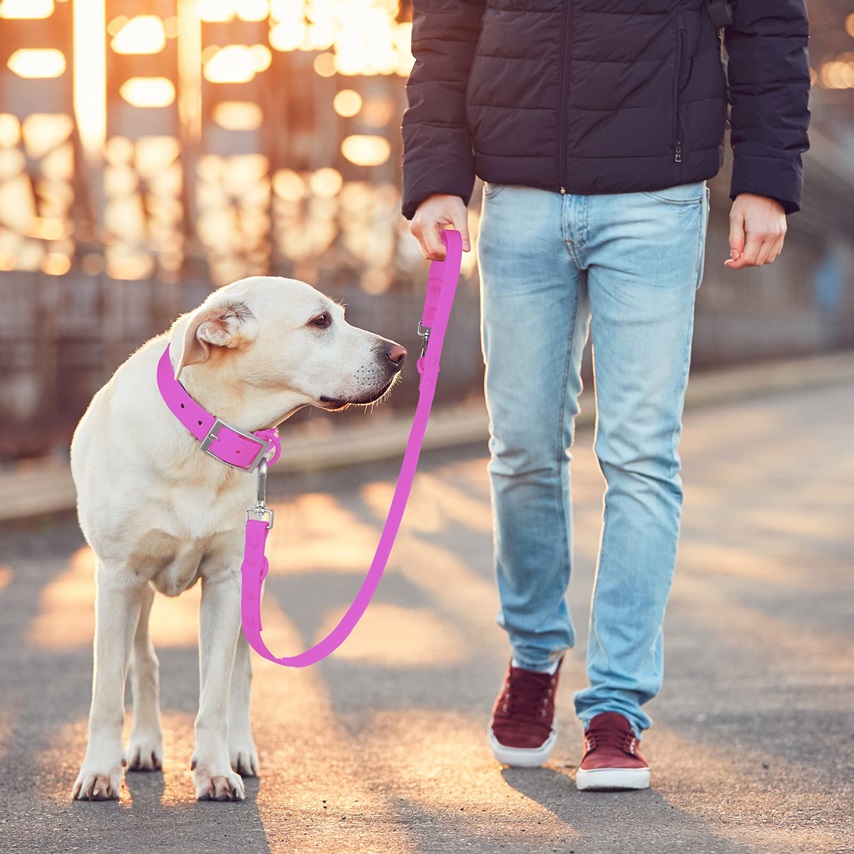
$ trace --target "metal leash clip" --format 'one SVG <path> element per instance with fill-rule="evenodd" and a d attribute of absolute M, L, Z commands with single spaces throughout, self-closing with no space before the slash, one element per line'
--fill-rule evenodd
<path fill-rule="evenodd" d="M 274 522 L 274 511 L 266 506 L 266 488 L 268 464 L 266 458 L 262 458 L 257 468 L 257 482 L 256 503 L 253 507 L 246 510 L 246 523 L 251 519 L 257 521 L 267 521 L 268 530 L 273 528 Z"/>

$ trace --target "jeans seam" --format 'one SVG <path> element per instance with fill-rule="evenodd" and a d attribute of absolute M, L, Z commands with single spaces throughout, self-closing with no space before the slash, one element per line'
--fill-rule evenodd
<path fill-rule="evenodd" d="M 681 433 L 684 410 L 684 400 L 686 392 L 689 372 L 690 368 L 690 353 L 693 336 L 695 305 L 696 307 L 696 300 L 692 298 L 690 316 L 682 359 L 682 373 L 680 379 L 680 384 L 682 403 L 678 420 L 671 437 L 672 450 L 671 454 L 674 458 L 677 454 L 678 442 L 676 437 Z M 681 464 L 676 474 L 679 476 L 681 469 Z"/>
<path fill-rule="evenodd" d="M 598 579 L 599 569 L 605 557 L 605 545 L 604 532 L 607 524 L 608 512 L 608 506 L 603 497 L 602 533 L 601 535 L 597 566 L 594 578 L 593 591 L 591 599 L 590 634 L 595 638 L 595 642 L 600 654 L 604 659 L 604 665 L 606 669 L 610 669 L 610 660 L 604 645 L 601 641 L 598 631 L 597 622 L 595 615 L 597 610 L 595 606 L 597 597 L 598 587 Z"/>
<path fill-rule="evenodd" d="M 573 302 L 573 307 L 568 328 L 567 344 L 562 381 L 562 397 L 557 428 L 557 439 L 555 446 L 558 450 L 556 464 L 561 467 L 567 465 L 565 458 L 566 447 L 564 443 L 563 432 L 569 393 L 569 382 L 575 345 L 576 327 L 580 294 L 576 286 Z M 563 488 L 563 471 L 558 481 L 557 495 L 561 511 L 561 518 L 564 531 L 564 542 L 566 546 L 564 557 L 565 596 L 570 581 L 571 571 L 569 552 L 572 546 L 571 532 L 567 527 L 567 504 L 571 504 L 568 491 Z M 574 443 L 574 423 L 570 438 L 570 448 Z M 572 641 L 574 645 L 574 631 Z"/>

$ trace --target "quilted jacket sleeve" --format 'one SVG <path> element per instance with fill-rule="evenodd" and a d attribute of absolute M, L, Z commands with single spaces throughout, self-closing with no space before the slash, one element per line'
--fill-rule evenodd
<path fill-rule="evenodd" d="M 403 144 L 403 215 L 410 220 L 422 200 L 435 193 L 458 195 L 468 204 L 473 189 L 475 173 L 466 115 L 466 87 L 479 33 L 485 0 L 413 0 L 412 50 L 415 60 L 407 85 L 408 108 L 402 119 Z"/>
<path fill-rule="evenodd" d="M 741 193 L 751 193 L 777 199 L 790 214 L 799 209 L 803 178 L 801 155 L 808 147 L 807 129 L 809 120 L 808 100 L 810 77 L 807 52 L 808 28 L 806 11 L 803 0 L 733 0 L 734 22 L 725 31 L 725 44 L 729 58 L 728 67 L 734 164 L 731 187 L 732 199 Z"/>

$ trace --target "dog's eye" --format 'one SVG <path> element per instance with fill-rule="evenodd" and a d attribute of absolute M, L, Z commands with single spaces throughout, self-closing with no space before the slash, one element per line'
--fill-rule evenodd
<path fill-rule="evenodd" d="M 332 319 L 329 312 L 325 312 L 311 319 L 308 325 L 319 329 L 326 329 L 331 325 Z"/>

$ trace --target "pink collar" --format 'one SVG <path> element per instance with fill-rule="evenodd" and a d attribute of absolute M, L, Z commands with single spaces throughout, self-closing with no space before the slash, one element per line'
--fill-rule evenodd
<path fill-rule="evenodd" d="M 175 377 L 168 344 L 157 366 L 157 384 L 164 402 L 180 422 L 201 444 L 201 449 L 215 458 L 229 465 L 253 473 L 272 448 L 272 462 L 279 458 L 280 444 L 276 428 L 247 433 L 229 425 L 208 412 L 193 399 Z"/>

